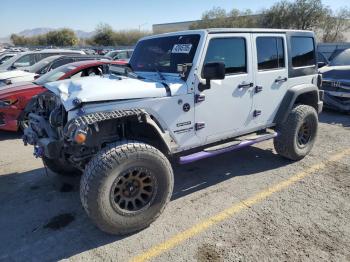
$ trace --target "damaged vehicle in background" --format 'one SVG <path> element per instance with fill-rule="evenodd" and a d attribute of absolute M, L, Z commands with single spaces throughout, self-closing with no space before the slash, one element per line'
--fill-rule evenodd
<path fill-rule="evenodd" d="M 327 65 L 319 69 L 319 73 L 321 73 L 323 78 L 321 90 L 322 88 L 324 91 L 324 102 L 326 107 L 338 110 L 344 112 L 350 112 L 350 49 L 346 49 L 333 58 L 333 60 Z"/>
<path fill-rule="evenodd" d="M 32 81 L 36 79 L 42 75 L 54 69 L 66 64 L 84 60 L 98 60 L 102 59 L 109 60 L 108 58 L 99 56 L 75 55 L 56 55 L 54 56 L 50 56 L 45 58 L 29 67 L 21 67 L 20 70 L 12 70 L 8 71 L 0 72 L 0 89 L 2 89 L 4 85 L 8 85 L 20 82 L 28 81 Z"/>
<path fill-rule="evenodd" d="M 89 61 L 81 61 L 64 65 L 53 70 L 37 79 L 33 82 L 23 82 L 6 86 L 6 88 L 0 89 L 0 130 L 9 131 L 16 131 L 19 129 L 23 130 L 28 126 L 27 118 L 30 111 L 32 98 L 47 90 L 43 87 L 47 83 L 67 79 L 77 79 L 83 77 L 100 75 L 109 73 L 109 65 L 116 63 L 116 61 L 98 60 L 91 60 Z"/>

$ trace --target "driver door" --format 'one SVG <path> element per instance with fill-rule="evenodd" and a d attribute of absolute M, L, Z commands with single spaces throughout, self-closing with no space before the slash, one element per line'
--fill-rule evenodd
<path fill-rule="evenodd" d="M 198 73 L 198 82 L 204 82 L 205 80 L 201 78 L 201 69 L 205 63 L 212 62 L 223 62 L 225 65 L 225 79 L 221 80 L 211 80 L 211 88 L 202 92 L 197 89 L 197 96 L 195 107 L 196 134 L 199 138 L 202 144 L 207 143 L 215 142 L 222 139 L 229 138 L 253 128 L 255 124 L 253 114 L 254 76 L 252 68 L 252 57 L 251 34 L 247 33 L 235 33 L 233 34 L 209 34 L 208 37 L 204 54 L 202 58 L 200 71 Z"/>

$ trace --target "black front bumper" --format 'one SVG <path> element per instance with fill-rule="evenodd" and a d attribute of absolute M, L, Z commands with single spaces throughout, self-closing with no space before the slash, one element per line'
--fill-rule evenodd
<path fill-rule="evenodd" d="M 350 98 L 349 98 L 334 96 L 326 92 L 325 93 L 324 98 L 324 102 L 326 107 L 342 111 L 346 112 L 350 112 Z"/>

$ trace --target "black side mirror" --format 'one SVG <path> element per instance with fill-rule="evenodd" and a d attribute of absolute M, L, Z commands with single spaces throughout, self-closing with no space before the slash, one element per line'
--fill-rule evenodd
<path fill-rule="evenodd" d="M 222 62 L 209 62 L 204 65 L 202 72 L 202 77 L 206 80 L 206 84 L 200 84 L 199 86 L 199 90 L 202 91 L 208 89 L 210 89 L 210 81 L 213 80 L 217 80 L 224 79 L 225 77 L 225 64 Z"/>

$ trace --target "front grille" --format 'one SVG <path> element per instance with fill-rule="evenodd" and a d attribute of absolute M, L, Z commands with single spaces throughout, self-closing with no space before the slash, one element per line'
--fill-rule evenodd
<path fill-rule="evenodd" d="M 350 87 L 348 83 L 339 82 L 335 81 L 324 80 L 322 83 L 322 85 L 321 89 L 325 90 L 326 91 L 343 92 L 350 92 Z"/>
<path fill-rule="evenodd" d="M 4 115 L 3 113 L 0 113 L 0 125 L 4 125 L 5 124 L 5 120 Z"/>

